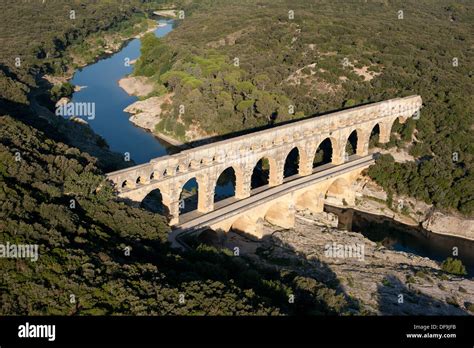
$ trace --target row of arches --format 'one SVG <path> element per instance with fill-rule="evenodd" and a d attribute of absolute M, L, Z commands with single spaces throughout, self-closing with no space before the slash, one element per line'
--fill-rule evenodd
<path fill-rule="evenodd" d="M 314 167 L 325 164 L 330 163 L 333 157 L 334 147 L 333 140 L 328 137 L 321 142 L 316 151 L 313 163 Z M 159 173 L 155 171 L 145 176 L 140 176 L 133 180 L 127 179 L 120 183 L 120 187 L 123 189 L 136 187 L 138 185 L 142 185 L 170 176 L 167 169 L 166 169 Z M 298 173 L 298 167 L 300 159 L 299 149 L 296 146 L 288 155 L 285 164 L 284 173 L 284 177 L 295 175 Z M 346 141 L 345 152 L 348 156 L 356 154 L 359 138 L 359 130 L 353 130 Z M 378 123 L 372 129 L 369 141 L 369 145 L 373 146 L 379 141 L 380 127 Z M 257 172 L 263 172 L 269 168 L 269 158 L 262 158 L 257 165 Z M 255 182 L 257 186 L 265 185 L 265 180 L 253 176 L 252 182 Z M 185 172 L 191 168 L 193 163 L 189 163 L 189 168 L 181 168 L 177 166 L 175 173 Z M 257 181 L 261 181 L 261 185 L 258 185 Z"/>
<path fill-rule="evenodd" d="M 218 177 L 215 184 L 213 202 L 216 203 L 228 198 L 235 197 L 237 185 L 237 176 L 242 173 L 236 173 L 234 167 L 228 166 Z M 190 212 L 198 209 L 199 186 L 196 178 L 192 178 L 185 183 L 182 188 L 179 199 L 179 213 L 181 214 Z M 270 172 L 275 164 L 271 158 L 263 157 L 254 165 L 250 181 L 250 191 L 267 185 L 269 185 L 270 180 Z M 330 138 L 326 138 L 319 145 L 314 155 L 312 165 L 313 171 L 320 166 L 331 163 L 334 151 L 333 142 Z M 300 153 L 300 149 L 296 146 L 287 154 L 283 169 L 283 179 L 291 177 L 299 174 L 301 163 L 301 158 L 304 154 Z M 163 205 L 161 193 L 159 189 L 155 189 L 148 194 L 142 201 L 142 207 L 151 211 L 166 215 L 166 209 Z M 354 130 L 348 137 L 345 150 L 349 156 L 356 153 L 359 139 L 357 130 Z M 380 132 L 380 127 L 376 124 L 371 133 L 369 142 L 378 141 L 378 137 Z"/>

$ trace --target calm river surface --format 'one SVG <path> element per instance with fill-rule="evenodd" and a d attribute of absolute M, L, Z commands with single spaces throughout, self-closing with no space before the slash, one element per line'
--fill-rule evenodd
<path fill-rule="evenodd" d="M 146 163 L 153 158 L 168 154 L 167 144 L 155 137 L 144 129 L 134 126 L 129 120 L 130 115 L 122 110 L 139 99 L 135 96 L 130 96 L 118 85 L 118 81 L 133 71 L 133 65 L 126 66 L 125 62 L 127 58 L 132 61 L 140 56 L 141 39 L 133 39 L 120 51 L 108 57 L 81 69 L 76 72 L 71 82 L 75 85 L 87 87 L 73 94 L 72 102 L 95 102 L 95 119 L 87 120 L 92 129 L 106 140 L 112 150 L 119 153 L 128 152 L 136 164 Z M 173 20 L 161 19 L 157 21 L 167 25 L 158 27 L 154 32 L 156 36 L 163 37 L 172 30 Z"/>

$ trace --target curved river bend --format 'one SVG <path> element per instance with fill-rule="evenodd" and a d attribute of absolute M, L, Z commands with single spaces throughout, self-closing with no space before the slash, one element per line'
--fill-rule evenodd
<path fill-rule="evenodd" d="M 153 158 L 168 154 L 168 144 L 141 128 L 134 126 L 129 120 L 130 115 L 122 110 L 139 99 L 129 95 L 118 85 L 118 80 L 133 72 L 133 65 L 125 66 L 126 59 L 133 60 L 139 58 L 141 43 L 140 39 L 133 39 L 120 51 L 108 57 L 81 69 L 76 72 L 71 82 L 72 84 L 86 87 L 73 94 L 72 102 L 80 102 L 95 103 L 95 118 L 87 121 L 92 129 L 104 138 L 109 145 L 111 150 L 123 154 L 128 152 L 136 164 L 146 163 Z M 157 28 L 154 32 L 157 37 L 163 37 L 173 29 L 173 20 L 160 19 L 157 23 L 165 25 Z"/>

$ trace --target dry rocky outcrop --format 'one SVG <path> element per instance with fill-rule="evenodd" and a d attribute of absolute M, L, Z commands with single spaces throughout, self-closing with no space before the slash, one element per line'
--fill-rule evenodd
<path fill-rule="evenodd" d="M 266 224 L 271 233 L 261 241 L 251 240 L 238 234 L 231 232 L 221 239 L 221 245 L 233 249 L 238 246 L 241 254 L 249 256 L 257 262 L 265 265 L 296 272 L 304 277 L 310 277 L 322 282 L 336 284 L 338 291 L 355 300 L 359 305 L 359 313 L 382 315 L 463 315 L 472 314 L 474 298 L 474 280 L 450 275 L 442 271 L 438 263 L 427 258 L 403 252 L 390 250 L 369 240 L 359 233 L 345 231 L 329 226 L 316 215 L 306 212 L 299 212 L 295 229 L 283 229 Z M 327 252 L 335 247 L 349 248 L 341 254 Z M 350 255 L 347 250 L 353 250 Z"/>

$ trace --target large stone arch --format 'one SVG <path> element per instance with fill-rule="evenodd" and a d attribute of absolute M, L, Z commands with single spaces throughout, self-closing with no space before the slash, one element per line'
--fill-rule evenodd
<path fill-rule="evenodd" d="M 298 175 L 303 176 L 308 175 L 312 173 L 313 163 L 313 154 L 316 150 L 316 144 L 314 141 L 306 142 L 299 142 L 292 148 L 286 153 L 285 160 L 286 162 L 286 159 L 292 150 L 293 151 L 296 147 L 298 150 L 299 159 L 298 166 Z"/>
<path fill-rule="evenodd" d="M 368 127 L 367 136 L 367 141 L 369 148 L 371 143 L 372 142 L 373 142 L 372 146 L 376 146 L 376 144 L 380 143 L 380 130 L 381 132 L 380 122 L 373 122 L 375 123 L 371 123 Z"/>
<path fill-rule="evenodd" d="M 169 208 L 165 205 L 162 191 L 161 191 L 160 187 L 156 187 L 153 189 L 148 191 L 148 193 L 143 198 L 140 203 L 140 207 L 151 212 L 160 214 L 169 217 Z"/>
<path fill-rule="evenodd" d="M 284 156 L 283 157 L 283 177 L 286 177 L 298 174 L 301 168 L 301 150 L 299 146 L 294 146 L 288 151 L 286 151 Z"/>
<path fill-rule="evenodd" d="M 313 213 L 318 213 L 323 212 L 324 206 L 324 195 L 319 189 L 310 189 L 297 195 L 295 201 L 295 208 L 298 210 L 303 210 L 307 209 Z"/>
<path fill-rule="evenodd" d="M 364 156 L 368 154 L 368 146 L 370 134 L 370 130 L 361 127 L 357 127 L 350 130 L 347 135 L 344 147 L 346 153 L 348 145 L 354 142 L 356 143 L 351 145 L 355 148 L 353 148 L 353 153 L 349 153 L 349 155 L 354 154 L 360 156 Z"/>
<path fill-rule="evenodd" d="M 236 232 L 241 233 L 259 238 L 263 236 L 264 232 L 263 219 L 261 218 L 253 217 L 249 215 L 240 215 L 232 224 L 231 229 Z"/>
<path fill-rule="evenodd" d="M 283 228 L 290 228 L 294 227 L 295 223 L 295 209 L 292 200 L 287 198 L 287 199 L 278 200 L 278 201 L 270 205 L 265 214 L 265 219 L 272 224 L 279 226 Z"/>
<path fill-rule="evenodd" d="M 201 182 L 196 175 L 192 177 L 188 177 L 180 182 L 179 187 L 179 208 L 180 214 L 184 213 L 188 213 L 197 209 L 199 210 L 199 207 L 202 199 L 201 195 L 202 195 L 201 191 L 203 191 Z M 188 184 L 193 182 L 197 183 L 196 184 L 196 194 L 192 194 L 189 196 L 185 196 L 185 188 Z"/>
<path fill-rule="evenodd" d="M 390 137 L 393 126 L 396 120 L 398 119 L 401 124 L 405 123 L 407 119 L 407 115 L 398 115 L 398 116 L 387 118 L 386 119 L 379 122 L 378 123 L 380 129 L 379 142 L 382 143 L 386 143 L 390 141 Z"/>
<path fill-rule="evenodd" d="M 332 181 L 332 182 L 327 189 L 325 195 L 325 199 L 326 203 L 330 204 L 339 205 L 354 205 L 355 201 L 355 195 L 351 187 L 351 180 L 343 177 L 341 177 Z"/>
<path fill-rule="evenodd" d="M 343 147 L 344 147 L 344 156 L 348 156 L 355 154 L 357 150 L 357 146 L 359 142 L 359 133 L 361 133 L 356 130 L 358 129 L 350 129 L 347 133 L 349 134 L 343 137 L 345 138 L 345 139 Z"/>
<path fill-rule="evenodd" d="M 148 195 L 154 191 L 159 190 L 161 194 L 161 198 L 163 206 L 163 213 L 168 219 L 170 224 L 175 224 L 178 222 L 179 214 L 179 195 L 181 186 L 174 183 L 153 182 L 146 185 L 141 185 L 132 190 L 128 191 L 125 198 L 131 202 L 135 206 L 141 206 L 143 201 L 145 200 Z"/>

